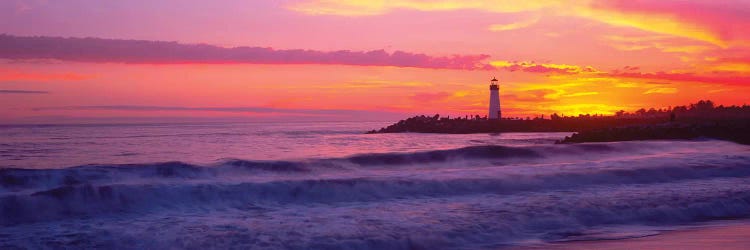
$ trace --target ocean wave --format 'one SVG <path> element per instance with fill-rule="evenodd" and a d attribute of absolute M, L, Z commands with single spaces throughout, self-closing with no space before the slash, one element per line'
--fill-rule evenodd
<path fill-rule="evenodd" d="M 58 169 L 36 169 L 0 168 L 0 193 L 31 189 L 47 189 L 66 185 L 111 183 L 120 181 L 161 179 L 168 180 L 220 179 L 226 177 L 256 176 L 260 174 L 293 175 L 306 174 L 312 176 L 327 171 L 341 172 L 349 170 L 366 169 L 370 167 L 388 167 L 413 166 L 438 168 L 446 165 L 451 167 L 484 165 L 493 166 L 503 165 L 503 161 L 521 164 L 535 162 L 559 164 L 568 160 L 586 157 L 597 160 L 613 159 L 617 156 L 626 156 L 651 155 L 665 152 L 664 144 L 645 143 L 613 143 L 542 146 L 514 147 L 485 145 L 452 149 L 405 153 L 383 153 L 361 154 L 342 158 L 312 159 L 293 161 L 270 161 L 231 159 L 225 159 L 215 164 L 207 165 L 199 165 L 176 161 L 158 163 L 136 164 L 94 164 Z M 682 175 L 711 176 L 724 173 L 746 175 L 745 169 L 736 169 L 726 172 L 719 170 L 708 173 L 703 167 L 692 171 L 684 166 L 664 166 L 656 169 L 624 170 L 607 174 L 614 175 L 630 175 L 641 179 L 662 178 L 666 176 L 689 177 Z M 750 162 L 750 157 L 735 155 L 735 162 L 745 163 Z M 453 164 L 460 161 L 473 161 L 475 164 Z M 585 178 L 591 174 L 577 177 Z"/>
<path fill-rule="evenodd" d="M 514 158 L 525 158 L 542 157 L 539 153 L 530 148 L 498 146 L 487 145 L 485 146 L 474 146 L 455 149 L 408 153 L 390 153 L 368 154 L 361 154 L 342 159 L 356 164 L 365 166 L 372 165 L 393 165 L 416 164 L 442 162 L 454 160 L 475 159 L 491 159 Z"/>
<path fill-rule="evenodd" d="M 513 196 L 561 191 L 579 193 L 589 189 L 621 190 L 626 187 L 661 185 L 678 185 L 689 182 L 703 183 L 718 180 L 738 180 L 742 185 L 750 176 L 750 158 L 744 148 L 727 151 L 711 142 L 694 144 L 665 142 L 626 142 L 570 145 L 545 145 L 521 147 L 491 146 L 476 146 L 453 149 L 406 153 L 380 153 L 353 155 L 348 157 L 291 161 L 267 161 L 228 159 L 209 165 L 198 165 L 178 161 L 146 164 L 110 164 L 88 165 L 59 169 L 0 169 L 0 225 L 14 225 L 34 222 L 96 216 L 102 214 L 144 212 L 187 209 L 211 210 L 224 208 L 243 209 L 250 207 L 300 205 L 387 202 L 403 200 L 438 199 L 484 195 Z M 725 196 L 720 192 L 701 200 L 689 193 L 664 201 L 654 200 L 649 203 L 672 202 L 688 210 L 685 221 L 705 218 L 709 212 L 691 212 L 690 206 L 712 199 L 709 206 L 721 206 L 712 217 L 747 216 L 750 187 L 736 192 L 737 196 Z M 580 158 L 592 159 L 571 164 L 561 162 Z M 695 152 L 711 151 L 711 155 L 701 156 Z M 635 160 L 621 157 L 656 157 Z M 649 216 L 633 215 L 635 221 Z M 699 187 L 720 190 L 723 186 Z M 601 211 L 588 211 L 593 215 Z"/>
<path fill-rule="evenodd" d="M 176 161 L 170 162 L 139 164 L 93 164 L 60 169 L 22 169 L 12 168 L 0 169 L 0 187 L 10 188 L 32 186 L 36 183 L 50 183 L 54 185 L 83 183 L 92 180 L 105 179 L 140 178 L 194 178 L 209 177 L 227 173 L 232 175 L 241 174 L 254 174 L 259 171 L 287 173 L 309 172 L 315 169 L 337 169 L 346 166 L 400 165 L 409 164 L 425 164 L 467 159 L 496 159 L 520 157 L 530 158 L 542 156 L 530 149 L 499 146 L 474 146 L 456 149 L 408 153 L 394 153 L 362 154 L 344 158 L 314 159 L 295 161 L 268 161 L 233 159 L 226 159 L 217 164 L 205 166 Z"/>
<path fill-rule="evenodd" d="M 113 182 L 112 175 L 104 170 L 129 172 L 135 176 L 144 174 L 143 168 L 121 166 L 102 168 L 86 168 L 83 174 L 74 177 L 70 175 L 59 175 L 53 184 L 49 178 L 45 189 L 41 186 L 24 191 L 23 187 L 28 186 L 32 180 L 38 181 L 52 175 L 37 175 L 32 178 L 19 178 L 20 174 L 10 175 L 8 170 L 3 170 L 0 176 L 4 187 L 15 192 L 7 192 L 0 197 L 2 216 L 0 224 L 31 222 L 38 220 L 62 218 L 71 215 L 88 215 L 108 212 L 134 210 L 138 211 L 165 208 L 185 208 L 207 206 L 237 206 L 252 203 L 289 204 L 302 204 L 354 202 L 364 202 L 474 195 L 482 194 L 511 195 L 527 192 L 544 192 L 558 190 L 577 190 L 600 186 L 616 187 L 626 185 L 642 185 L 728 178 L 750 178 L 750 163 L 740 161 L 735 163 L 724 162 L 713 165 L 675 166 L 623 169 L 608 169 L 592 171 L 574 171 L 539 174 L 513 174 L 442 179 L 438 178 L 359 177 L 324 179 L 313 177 L 260 181 L 213 179 L 198 181 L 200 176 L 216 175 L 219 168 L 210 169 L 177 162 L 152 165 L 149 169 L 148 177 L 178 178 L 170 182 L 145 181 Z M 266 165 L 248 165 L 287 171 L 299 171 L 294 163 L 271 162 Z M 245 168 L 249 162 L 236 163 L 233 167 Z M 12 170 L 28 173 L 34 173 L 34 170 Z M 71 171 L 67 169 L 55 171 Z"/>
<path fill-rule="evenodd" d="M 275 234 L 297 244 L 295 248 L 317 248 L 310 245 L 339 240 L 357 244 L 361 250 L 371 248 L 372 238 L 364 238 L 356 234 L 346 236 L 341 227 L 330 228 L 332 235 L 316 235 L 320 230 L 303 230 L 324 220 L 328 223 L 341 222 L 362 216 L 358 221 L 366 224 L 368 216 L 375 214 L 383 216 L 384 211 L 374 212 L 382 207 L 397 208 L 398 212 L 371 223 L 381 229 L 393 229 L 373 231 L 371 236 L 383 240 L 382 244 L 398 246 L 411 245 L 429 248 L 442 248 L 454 246 L 475 246 L 481 248 L 498 244 L 508 244 L 521 239 L 537 238 L 547 241 L 557 241 L 584 235 L 597 227 L 623 225 L 677 225 L 721 219 L 737 219 L 750 217 L 750 183 L 749 179 L 726 178 L 698 182 L 692 181 L 634 186 L 613 189 L 609 187 L 592 187 L 574 191 L 562 189 L 545 192 L 520 193 L 515 195 L 465 195 L 447 202 L 442 198 L 423 197 L 415 199 L 398 199 L 375 203 L 365 202 L 338 204 L 311 204 L 307 206 L 263 201 L 270 197 L 277 197 L 277 193 L 269 193 L 263 196 L 241 192 L 253 189 L 245 183 L 233 187 L 213 185 L 183 186 L 87 186 L 67 187 L 35 193 L 25 198 L 16 196 L 0 198 L 1 226 L 16 226 L 25 223 L 71 218 L 111 218 L 116 213 L 118 220 L 126 220 L 130 216 L 137 217 L 139 222 L 161 225 L 164 215 L 147 216 L 157 210 L 172 215 L 188 216 L 199 211 L 219 211 L 240 216 L 256 216 L 251 231 Z M 432 222 L 431 227 L 417 229 L 425 235 L 408 230 L 414 224 L 405 221 L 413 221 L 420 225 Z M 296 221 L 295 214 L 304 211 L 311 213 L 312 220 Z M 403 237 L 389 237 L 389 232 L 398 228 L 405 230 Z M 295 228 L 279 228 L 277 219 L 292 224 Z M 218 237 L 245 232 L 237 230 L 228 234 L 220 233 Z M 205 237 L 199 232 L 188 237 Z M 272 214 L 279 217 L 288 214 L 287 218 L 267 217 Z M 333 221 L 327 220 L 340 216 L 345 218 Z M 284 236 L 288 229 L 296 233 Z M 436 219 L 442 223 L 433 224 Z M 320 214 L 322 208 L 327 212 Z"/>

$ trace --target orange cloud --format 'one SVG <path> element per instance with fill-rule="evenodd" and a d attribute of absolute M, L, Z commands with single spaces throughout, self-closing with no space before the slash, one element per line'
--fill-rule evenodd
<path fill-rule="evenodd" d="M 621 78 L 631 78 L 655 80 L 677 81 L 682 82 L 697 82 L 710 84 L 731 85 L 750 85 L 750 76 L 746 75 L 742 75 L 721 73 L 697 74 L 698 73 L 675 73 L 661 72 L 651 73 L 629 72 L 613 72 L 606 75 Z"/>
<path fill-rule="evenodd" d="M 587 92 L 579 92 L 565 95 L 565 97 L 575 97 L 584 96 L 597 95 L 600 93 L 595 91 L 594 91 L 591 91 Z"/>
<path fill-rule="evenodd" d="M 675 88 L 653 88 L 644 92 L 643 94 L 672 94 L 677 93 L 677 89 Z"/>

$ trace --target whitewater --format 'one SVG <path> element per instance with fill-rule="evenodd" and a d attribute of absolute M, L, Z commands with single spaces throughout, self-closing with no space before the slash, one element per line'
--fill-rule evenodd
<path fill-rule="evenodd" d="M 325 123 L 280 123 L 77 125 L 8 125 L 0 127 L 0 249 L 32 248 L 187 249 L 223 248 L 282 249 L 492 249 L 543 244 L 551 242 L 639 237 L 701 223 L 721 223 L 750 217 L 750 147 L 729 142 L 707 139 L 684 141 L 640 141 L 557 145 L 553 142 L 572 133 L 518 133 L 451 135 L 429 134 L 362 134 L 368 130 L 386 125 L 378 122 L 334 122 Z"/>

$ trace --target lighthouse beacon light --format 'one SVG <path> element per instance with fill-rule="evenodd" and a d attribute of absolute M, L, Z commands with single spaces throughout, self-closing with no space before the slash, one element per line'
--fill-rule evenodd
<path fill-rule="evenodd" d="M 501 114 L 499 94 L 499 88 L 498 81 L 494 76 L 493 78 L 490 82 L 490 96 L 489 109 L 489 113 L 488 115 L 489 119 L 501 119 Z"/>

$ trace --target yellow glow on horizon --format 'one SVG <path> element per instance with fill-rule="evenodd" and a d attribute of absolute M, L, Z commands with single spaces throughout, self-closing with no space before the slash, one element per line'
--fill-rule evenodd
<path fill-rule="evenodd" d="M 593 103 L 586 103 L 580 104 L 556 105 L 549 107 L 554 110 L 557 110 L 558 114 L 563 114 L 567 116 L 575 116 L 585 114 L 590 114 L 611 115 L 619 110 L 623 109 L 627 109 L 627 107 L 613 105 Z"/>

